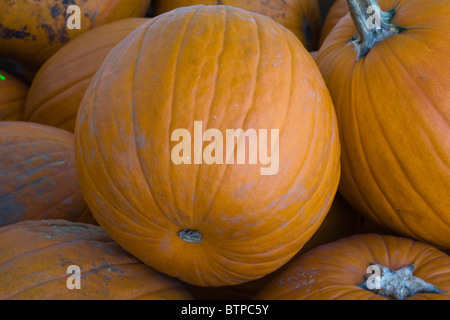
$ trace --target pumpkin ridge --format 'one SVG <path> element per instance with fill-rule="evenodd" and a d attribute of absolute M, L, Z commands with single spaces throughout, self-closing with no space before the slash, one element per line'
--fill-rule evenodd
<path fill-rule="evenodd" d="M 388 205 L 394 210 L 393 206 L 389 200 L 388 202 L 387 196 L 383 193 L 381 188 L 379 184 L 375 178 L 367 160 L 366 155 L 362 141 L 362 138 L 358 122 L 357 109 L 356 107 L 353 107 L 350 114 L 353 120 L 353 138 L 359 142 L 355 143 L 358 147 L 359 153 L 361 159 L 364 163 L 364 167 L 368 168 L 368 175 L 376 186 L 378 191 L 382 196 Z M 353 93 L 350 98 L 352 100 L 350 105 L 354 106 L 357 105 L 355 100 L 356 84 L 361 82 L 356 81 L 357 75 L 358 74 L 357 69 L 362 65 L 356 64 L 352 72 L 351 79 L 351 92 Z M 360 197 L 359 199 L 363 201 L 365 206 L 371 213 L 371 218 L 375 220 L 378 224 L 384 225 L 378 218 L 372 206 L 363 193 L 360 193 Z M 353 183 L 356 187 L 356 190 L 359 190 L 359 184 L 358 179 L 355 178 L 354 175 L 355 170 L 350 167 L 352 167 L 351 161 L 348 161 L 346 166 L 350 168 L 348 171 Z M 390 216 L 398 221 L 401 221 L 398 216 Z M 345 139 L 340 139 L 344 142 L 341 144 L 345 146 Z M 347 150 L 346 154 L 351 154 L 350 150 Z"/>
<path fill-rule="evenodd" d="M 87 76 L 83 79 L 78 79 L 77 82 L 64 88 L 64 91 L 62 91 L 57 94 L 41 104 L 37 104 L 36 103 L 37 107 L 33 107 L 32 113 L 27 121 L 35 121 L 39 121 L 42 117 L 42 115 L 46 115 L 51 114 L 55 112 L 54 101 L 55 99 L 58 100 L 62 94 L 66 94 L 72 90 L 73 90 L 80 86 L 81 87 L 85 86 L 87 87 L 92 79 L 92 74 L 91 76 Z M 48 123 L 46 125 L 54 126 L 61 129 L 71 132 L 73 131 L 64 129 L 64 126 L 72 121 L 76 121 L 76 116 L 69 114 L 65 118 L 59 119 L 55 125 L 55 120 L 52 124 Z M 68 110 L 67 108 L 63 110 Z"/>
<path fill-rule="evenodd" d="M 63 279 L 68 277 L 68 274 L 62 274 L 62 275 L 55 277 L 49 279 L 39 283 L 35 283 L 31 285 L 22 287 L 18 291 L 11 293 L 6 296 L 2 296 L 1 299 L 4 300 L 16 300 L 18 299 L 13 297 L 20 295 L 23 292 L 29 289 L 35 288 L 55 281 L 59 281 Z"/>
<path fill-rule="evenodd" d="M 382 187 L 380 187 L 379 183 L 373 173 L 366 156 L 366 152 L 363 147 L 364 143 L 362 143 L 362 138 L 359 128 L 358 131 L 358 137 L 360 137 L 362 154 L 364 155 L 365 162 L 371 177 L 380 193 L 395 213 L 397 212 L 392 203 L 391 199 L 389 199 L 389 195 L 382 192 Z M 378 118 L 375 113 L 375 109 L 373 109 L 374 113 L 373 120 L 377 125 L 381 134 L 385 141 L 389 141 L 388 140 L 381 125 L 378 120 Z M 408 230 L 417 237 L 416 231 L 410 230 L 402 216 L 397 214 L 398 215 L 392 216 L 397 219 L 397 222 L 400 222 L 402 225 L 407 226 Z M 395 160 L 405 176 L 406 175 L 401 166 L 397 156 L 392 149 L 388 142 L 389 149 L 391 152 L 391 154 Z M 356 125 L 360 122 L 354 121 L 355 125 Z M 369 92 L 368 88 L 365 86 L 367 92 Z M 377 211 L 371 209 L 372 213 L 373 212 Z M 367 79 L 364 79 L 366 83 L 367 83 Z M 352 104 L 356 105 L 355 103 Z M 367 77 L 367 75 L 364 76 Z M 353 109 L 356 110 L 356 108 Z"/>
<path fill-rule="evenodd" d="M 386 136 L 377 116 L 375 116 L 372 118 L 378 126 L 381 135 L 387 143 L 386 144 L 391 152 L 392 155 L 395 159 L 400 169 L 413 192 L 415 192 L 423 201 L 426 206 L 431 209 L 431 211 L 435 217 L 436 217 L 447 226 L 450 226 L 450 223 L 444 220 L 441 216 L 437 215 L 436 211 L 434 209 L 421 193 L 416 189 L 415 184 L 410 178 L 405 169 L 402 165 L 397 155 L 389 142 L 389 140 Z M 420 238 L 415 231 L 411 229 L 397 209 L 396 209 L 391 205 L 393 210 L 399 214 L 395 215 L 398 216 L 402 222 L 402 223 L 408 230 L 410 232 L 416 236 L 414 237 Z M 390 57 L 394 57 L 397 59 L 398 63 L 406 73 L 410 79 L 414 81 L 413 77 L 409 76 L 409 73 L 402 63 L 398 58 L 393 50 L 387 46 L 391 53 Z M 434 105 L 428 98 L 424 93 L 422 93 L 421 89 L 416 85 L 417 90 L 414 92 L 421 92 L 423 96 L 427 97 L 431 105 Z M 365 86 L 368 93 L 371 91 Z M 377 108 L 373 108 L 374 114 L 376 109 Z M 387 71 L 391 68 L 386 67 Z M 364 82 L 368 83 L 367 78 Z M 367 77 L 367 72 L 364 76 Z M 418 114 L 417 117 L 421 117 Z M 434 148 L 434 144 L 432 143 L 432 144 Z"/>
<path fill-rule="evenodd" d="M 187 32 L 196 15 L 204 6 L 197 6 L 196 10 L 192 12 L 191 16 L 185 21 L 183 35 L 181 41 L 180 41 L 174 66 L 173 84 L 171 96 L 170 101 L 170 123 L 168 127 L 169 128 L 168 137 L 172 136 L 171 135 L 172 129 L 172 117 L 174 109 L 174 104 L 176 88 L 177 76 L 179 72 L 180 59 L 182 50 L 186 43 L 186 38 Z M 170 187 L 173 206 L 173 208 L 176 212 L 179 210 L 179 206 L 175 197 L 174 187 L 173 183 L 170 183 Z M 187 213 L 191 222 L 191 223 L 196 220 L 194 217 L 194 212 L 191 211 Z M 171 157 L 169 160 L 169 176 L 172 182 L 174 180 L 173 178 L 172 171 L 170 165 Z M 168 148 L 170 151 L 170 144 L 171 140 L 169 137 L 168 142 Z M 174 222 L 175 225 L 181 224 L 182 222 L 178 223 Z M 178 227 L 183 227 L 182 225 Z M 166 218 L 170 219 L 169 217 Z"/>
<path fill-rule="evenodd" d="M 69 89 L 77 85 L 79 85 L 80 82 L 91 79 L 93 75 L 89 75 L 83 77 L 79 79 L 75 79 L 74 83 L 70 83 L 57 91 L 56 91 L 54 95 L 50 97 L 47 97 L 41 101 L 39 101 L 35 102 L 34 106 L 32 106 L 27 103 L 25 107 L 24 115 L 24 119 L 27 119 L 27 121 L 31 121 L 32 118 L 35 114 L 38 111 L 45 105 L 52 101 L 54 99 L 58 97 Z M 28 97 L 26 101 L 29 101 Z"/>
<path fill-rule="evenodd" d="M 222 36 L 222 42 L 221 48 L 217 56 L 217 67 L 214 73 L 217 79 L 219 74 L 220 68 L 220 63 L 223 53 L 225 46 L 226 37 L 228 26 L 228 11 L 227 6 L 223 6 L 224 16 L 224 24 Z M 215 82 L 212 91 L 210 106 L 208 113 L 206 127 L 208 129 L 211 118 L 212 108 L 216 99 L 217 86 L 217 82 Z M 208 207 L 207 210 L 201 213 L 198 218 L 199 221 L 203 221 L 206 215 L 210 213 L 213 203 L 222 183 L 221 181 L 217 185 L 216 189 Z M 198 179 L 202 167 L 198 165 L 196 176 L 196 180 L 194 186 L 194 195 L 198 194 L 197 190 L 198 188 Z M 192 212 L 196 212 L 198 214 L 195 204 L 195 200 L 192 198 Z M 223 174 L 222 173 L 221 180 L 225 176 L 227 168 L 227 164 L 225 168 L 226 169 L 222 170 Z M 252 17 L 253 21 L 254 19 L 253 15 Z"/>
<path fill-rule="evenodd" d="M 153 195 L 153 191 L 148 180 L 147 176 L 144 171 L 143 165 L 141 160 L 141 156 L 137 144 L 138 144 L 135 126 L 136 119 L 135 114 L 135 91 L 136 93 L 135 83 L 137 71 L 142 52 L 142 49 L 146 38 L 152 28 L 151 28 L 154 24 L 152 23 L 148 29 L 144 32 L 140 41 L 138 52 L 139 52 L 135 65 L 133 69 L 133 76 L 134 82 L 130 83 L 131 101 L 131 122 L 130 120 L 131 127 L 131 131 L 133 134 L 133 138 L 130 140 L 134 141 L 134 147 L 139 168 L 141 176 L 143 176 L 148 192 L 153 201 L 155 208 L 157 208 L 161 215 L 165 217 L 170 223 L 173 223 Z M 148 220 L 156 224 L 152 218 L 148 217 Z M 134 209 L 138 212 L 141 210 Z"/>
<path fill-rule="evenodd" d="M 19 295 L 23 292 L 30 289 L 40 287 L 40 286 L 48 284 L 52 282 L 64 279 L 68 277 L 68 274 L 63 274 L 60 276 L 51 278 L 39 283 L 35 283 L 29 286 L 26 286 L 21 288 L 17 291 L 5 297 L 1 297 L 5 300 L 8 299 L 15 299 L 14 296 L 18 296 Z M 128 263 L 123 263 L 111 265 L 106 265 L 98 267 L 94 267 L 94 268 L 87 271 L 83 271 L 81 275 L 84 276 L 91 274 L 99 270 L 100 270 L 112 267 L 116 268 L 118 266 L 130 265 L 134 265 L 137 263 L 135 262 L 126 262 Z M 91 242 L 92 243 L 96 241 L 89 240 L 91 241 L 86 240 L 87 243 Z M 46 247 L 49 248 L 51 247 Z"/>
<path fill-rule="evenodd" d="M 114 203 L 107 200 L 106 199 L 99 188 L 98 188 L 96 184 L 88 174 L 87 176 L 90 182 L 90 186 L 94 188 L 101 196 L 103 201 L 108 203 L 110 204 L 113 211 L 121 213 L 122 211 Z M 145 219 L 160 230 L 164 230 L 165 229 L 154 221 L 146 218 L 146 216 L 144 216 Z M 78 165 L 82 166 L 85 170 L 89 170 L 88 169 L 85 163 L 84 157 L 76 157 L 80 159 L 81 159 L 79 164 L 76 164 L 78 168 Z M 133 219 L 132 219 L 128 216 L 126 216 L 127 220 L 128 223 L 132 223 L 138 226 L 142 226 L 140 224 Z M 138 211 L 133 204 L 130 203 L 128 199 L 126 199 L 127 202 L 130 207 L 131 208 L 136 212 Z M 96 149 L 97 147 L 96 151 L 99 152 L 98 146 L 95 142 Z M 129 233 L 122 229 L 121 231 L 125 233 Z M 125 197 L 120 193 L 122 196 L 122 198 L 126 198 Z M 88 199 L 86 199 L 86 202 L 88 202 Z M 118 188 L 114 186 L 116 189 Z M 106 174 L 108 175 L 107 171 Z"/>
<path fill-rule="evenodd" d="M 214 192 L 208 207 L 203 214 L 203 215 L 201 219 L 202 221 L 205 217 L 205 212 L 210 213 L 212 207 L 214 203 L 223 181 L 223 179 L 226 175 L 226 173 L 229 167 L 227 164 L 223 170 L 221 170 L 222 173 L 216 188 Z M 223 39 L 221 49 L 218 55 L 217 71 L 217 76 L 218 76 L 220 68 L 220 59 L 223 53 L 223 52 L 225 45 L 227 31 L 228 21 L 228 11 L 227 6 L 223 6 L 224 12 L 225 12 L 224 19 L 224 26 Z M 214 86 L 214 94 L 211 101 L 211 104 L 213 104 L 217 87 L 217 83 Z M 197 175 L 199 173 L 200 169 L 197 171 Z M 229 163 L 228 158 L 226 162 L 227 163 Z M 234 157 L 234 153 L 233 151 L 233 155 Z M 197 183 L 196 186 L 197 188 Z"/>
<path fill-rule="evenodd" d="M 99 143 L 97 134 L 95 134 L 93 141 L 95 141 L 96 151 L 98 152 L 100 159 L 99 163 L 101 163 L 109 181 L 112 182 L 112 186 L 117 190 L 119 191 L 120 190 L 109 171 L 104 158 L 103 152 L 100 147 L 102 143 Z M 94 127 L 94 133 L 98 127 L 97 124 L 97 109 L 93 109 L 95 110 L 91 110 L 92 116 L 92 123 Z M 122 192 L 118 192 L 124 200 L 125 199 L 129 206 L 134 210 L 138 212 L 140 210 L 137 210 L 134 204 L 130 202 L 129 198 L 122 195 Z M 121 210 L 114 205 L 116 211 L 118 212 L 122 212 L 122 210 Z M 132 221 L 134 219 L 132 219 L 127 216 L 128 221 Z M 97 98 L 97 94 L 95 94 L 94 99 L 96 102 Z M 99 189 L 96 186 L 95 188 L 101 193 Z M 138 223 L 133 221 L 135 224 L 139 225 Z M 94 184 L 96 183 L 92 181 Z M 87 169 L 86 165 L 85 168 Z M 112 202 L 107 201 L 110 203 Z"/>
<path fill-rule="evenodd" d="M 421 86 L 419 86 L 416 80 L 413 76 L 411 76 L 409 71 L 395 53 L 389 46 L 387 46 L 388 50 L 392 53 L 390 56 L 395 58 L 399 64 L 405 72 L 409 79 L 413 82 L 415 90 L 414 89 L 415 93 L 420 93 L 421 96 L 426 98 L 426 99 L 430 104 L 448 124 L 450 124 L 449 123 L 444 115 L 441 110 L 438 109 L 435 102 L 433 102 L 430 98 L 423 90 Z M 436 151 L 435 143 L 433 143 L 433 139 L 429 138 L 434 150 L 435 149 Z M 420 118 L 420 114 L 417 113 L 419 112 L 414 112 L 416 113 L 418 118 Z M 439 152 L 435 154 L 440 157 Z"/>
<path fill-rule="evenodd" d="M 4 105 L 20 102 L 26 100 L 24 97 L 19 97 L 17 98 L 13 98 L 12 100 L 2 101 L 2 105 Z"/>
<path fill-rule="evenodd" d="M 61 153 L 68 153 L 68 151 L 66 150 L 54 150 L 56 151 L 52 151 L 33 155 L 32 157 L 21 160 L 22 161 L 15 162 L 16 165 L 8 167 L 8 171 L 12 171 L 12 170 L 16 169 L 25 163 L 29 163 L 34 161 L 34 159 L 39 158 L 44 156 L 53 155 Z M 10 145 L 10 147 L 14 148 L 14 145 Z M 0 170 L 1 173 L 3 171 L 1 170 Z"/>
<path fill-rule="evenodd" d="M 15 256 L 4 261 L 0 260 L 0 266 L 2 269 L 6 265 L 11 264 L 15 260 L 20 258 L 21 259 L 25 257 L 30 257 L 36 254 L 38 254 L 43 250 L 45 250 L 49 248 L 53 249 L 54 248 L 64 247 L 64 246 L 69 244 L 70 245 L 69 241 L 73 241 L 73 239 L 65 239 L 64 241 L 58 242 L 53 243 L 55 244 L 48 245 L 44 243 L 42 247 L 34 248 L 31 250 L 19 253 L 21 254 L 19 255 L 15 255 Z M 78 243 L 89 242 L 94 241 L 92 240 L 77 240 Z M 97 240 L 95 241 L 102 242 L 106 242 L 104 243 L 112 242 L 111 240 L 107 241 Z M 10 229 L 12 231 L 16 229 Z"/>

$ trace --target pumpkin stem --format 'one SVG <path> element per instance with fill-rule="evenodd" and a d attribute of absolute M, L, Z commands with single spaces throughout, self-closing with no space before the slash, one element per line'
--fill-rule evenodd
<path fill-rule="evenodd" d="M 414 264 L 395 271 L 389 269 L 389 268 L 376 264 L 370 264 L 369 266 L 371 273 L 364 277 L 367 280 L 357 285 L 366 290 L 371 291 L 379 295 L 396 300 L 401 300 L 419 293 L 432 293 L 439 294 L 444 292 L 432 284 L 431 284 L 413 275 Z"/>
<path fill-rule="evenodd" d="M 366 56 L 372 47 L 377 43 L 393 35 L 398 34 L 406 29 L 402 27 L 391 24 L 391 22 L 395 14 L 396 8 L 390 10 L 385 12 L 381 10 L 377 0 L 347 0 L 352 19 L 356 27 L 357 31 L 351 40 L 358 54 L 358 58 L 362 58 Z"/>
<path fill-rule="evenodd" d="M 178 236 L 182 239 L 187 242 L 197 244 L 195 243 L 200 243 L 202 240 L 202 234 L 199 232 L 198 231 L 185 228 L 186 229 L 183 229 L 178 232 Z"/>

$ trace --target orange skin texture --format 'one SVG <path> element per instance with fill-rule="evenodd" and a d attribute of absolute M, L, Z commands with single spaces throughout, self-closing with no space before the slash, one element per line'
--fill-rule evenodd
<path fill-rule="evenodd" d="M 72 14 L 66 13 L 68 7 L 59 0 L 17 0 L 13 1 L 0 1 L 0 55 L 37 66 L 41 66 L 45 61 L 66 43 L 93 28 L 114 21 L 131 17 L 144 17 L 150 5 L 151 0 L 108 0 L 104 1 L 92 0 L 74 0 L 69 3 L 79 6 L 81 11 L 81 29 L 67 29 L 67 20 Z"/>
<path fill-rule="evenodd" d="M 0 75 L 4 76 L 5 80 L 0 80 L 0 121 L 9 121 L 22 120 L 24 111 L 26 98 L 29 87 L 15 77 L 4 71 L 0 69 Z"/>
<path fill-rule="evenodd" d="M 326 38 L 334 27 L 339 21 L 343 17 L 349 12 L 348 7 L 347 0 L 336 0 L 330 8 L 324 21 L 320 34 L 319 43 L 319 47 L 322 45 Z"/>
<path fill-rule="evenodd" d="M 342 151 L 341 163 L 342 172 L 339 190 L 346 200 L 368 219 L 387 232 L 407 236 L 443 248 L 450 248 L 450 138 L 450 66 L 448 57 L 450 5 L 448 1 L 433 1 L 412 0 L 399 2 L 392 24 L 408 29 L 375 44 L 365 57 L 357 60 L 355 47 L 347 41 L 357 32 L 349 15 L 341 19 L 319 50 L 316 62 L 321 70 L 336 107 Z M 379 1 L 382 11 L 390 10 L 399 1 L 395 0 Z"/>
<path fill-rule="evenodd" d="M 356 286 L 365 281 L 364 277 L 370 263 L 377 263 L 392 270 L 397 270 L 415 263 L 413 275 L 422 279 L 438 287 L 443 293 L 418 293 L 404 300 L 450 300 L 450 257 L 442 251 L 423 243 L 400 237 L 374 234 L 362 234 L 349 237 L 317 247 L 288 264 L 285 270 L 274 279 L 256 295 L 255 299 L 266 300 L 390 300 L 390 299 Z"/>
<path fill-rule="evenodd" d="M 222 1 L 210 0 L 156 0 L 152 1 L 153 15 L 158 15 L 182 6 L 201 5 L 226 5 L 235 7 L 254 12 L 268 16 L 287 28 L 294 33 L 308 50 L 313 50 L 318 49 L 318 43 L 321 27 L 321 20 L 319 4 L 318 0 L 274 0 L 270 1 L 260 0 L 220 0 Z"/>
<path fill-rule="evenodd" d="M 311 250 L 321 245 L 335 241 L 352 235 L 361 233 L 363 223 L 362 218 L 337 192 L 330 209 L 322 224 L 312 237 L 291 260 L 294 260 Z M 257 293 L 274 278 L 282 272 L 289 265 L 289 261 L 287 264 L 263 278 L 235 286 L 217 287 L 203 287 L 191 286 L 186 288 L 193 294 L 195 299 L 204 300 L 247 300 L 254 299 Z"/>
<path fill-rule="evenodd" d="M 83 198 L 75 169 L 74 148 L 74 138 L 72 134 L 60 129 L 32 123 L 16 121 L 5 121 L 0 123 L 0 226 L 6 225 L 26 220 L 53 219 L 64 219 L 89 223 L 96 223 Z"/>
<path fill-rule="evenodd" d="M 84 195 L 99 224 L 125 249 L 153 268 L 189 283 L 202 286 L 220 286 L 238 284 L 259 278 L 277 269 L 290 259 L 318 229 L 330 207 L 338 185 L 340 166 L 340 149 L 333 105 L 314 60 L 294 35 L 265 16 L 226 6 L 193 6 L 178 9 L 154 18 L 137 29 L 111 51 L 89 86 L 79 110 L 75 135 L 77 169 Z M 243 164 L 203 165 L 186 164 L 176 165 L 171 161 L 171 150 L 178 143 L 170 141 L 174 129 L 185 128 L 193 134 L 193 121 L 203 121 L 204 128 L 215 128 L 225 133 L 226 129 L 280 129 L 279 144 L 279 172 L 271 176 L 261 176 L 260 165 Z M 179 237 L 178 232 L 185 228 L 201 232 L 203 239 L 200 243 L 189 243 Z"/>
<path fill-rule="evenodd" d="M 75 129 L 75 125 L 78 109 L 87 88 L 92 78 L 108 54 L 110 50 L 141 24 L 149 20 L 148 18 L 128 18 L 103 25 L 95 28 L 83 34 L 70 42 L 53 55 L 40 69 L 32 82 L 25 107 L 25 120 L 44 124 L 64 129 L 73 133 Z"/>
<path fill-rule="evenodd" d="M 0 229 L 0 272 L 0 300 L 163 300 L 191 300 L 191 296 L 178 280 L 170 278 L 151 269 L 137 260 L 122 249 L 98 226 L 60 220 L 40 220 L 23 222 L 7 226 Z M 66 273 L 67 268 L 72 265 L 80 266 L 80 289 L 68 290 L 66 282 L 70 275 Z"/>

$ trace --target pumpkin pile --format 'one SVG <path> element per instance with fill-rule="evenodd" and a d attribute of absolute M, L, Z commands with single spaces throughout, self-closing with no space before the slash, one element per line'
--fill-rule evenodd
<path fill-rule="evenodd" d="M 156 300 L 255 300 L 324 300 L 417 299 L 450 300 L 450 60 L 446 54 L 450 40 L 450 2 L 445 0 L 285 0 L 217 1 L 199 0 L 29 1 L 0 2 L 0 299 L 27 300 L 151 299 Z"/>

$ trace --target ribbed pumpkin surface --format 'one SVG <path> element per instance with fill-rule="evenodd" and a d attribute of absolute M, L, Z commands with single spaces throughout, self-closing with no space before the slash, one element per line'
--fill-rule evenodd
<path fill-rule="evenodd" d="M 450 257 L 446 254 L 431 246 L 405 238 L 372 234 L 351 236 L 316 248 L 290 263 L 286 269 L 257 294 L 256 299 L 281 300 L 370 300 L 389 299 L 357 286 L 364 282 L 369 264 L 376 263 L 392 270 L 397 270 L 414 264 L 414 275 L 438 287 L 443 293 L 418 293 L 406 299 L 413 300 L 450 300 Z"/>
<path fill-rule="evenodd" d="M 34 123 L 15 121 L 0 122 L 0 226 L 25 220 L 54 219 L 64 219 L 91 223 L 95 221 L 92 216 L 83 198 L 75 169 L 74 148 L 74 139 L 73 134 L 60 129 Z"/>
<path fill-rule="evenodd" d="M 224 0 L 220 1 L 212 0 L 152 0 L 153 11 L 153 15 L 158 15 L 182 6 L 201 5 L 214 5 L 221 4 L 235 7 L 265 15 L 271 18 L 287 28 L 297 36 L 308 50 L 314 50 L 318 49 L 318 41 L 320 34 L 321 26 L 321 18 L 320 14 L 319 1 L 315 0 L 273 0 L 269 1 L 263 0 Z"/>
<path fill-rule="evenodd" d="M 59 50 L 42 66 L 32 82 L 25 107 L 25 120 L 57 127 L 74 132 L 75 123 L 78 109 L 85 92 L 92 78 L 111 49 L 127 36 L 132 31 L 149 19 L 145 18 L 129 18 L 106 24 L 95 28 L 83 34 L 72 41 Z"/>
<path fill-rule="evenodd" d="M 98 221 L 111 237 L 128 251 L 155 269 L 194 284 L 215 286 L 236 284 L 259 278 L 277 269 L 292 257 L 319 227 L 331 205 L 338 184 L 340 151 L 334 108 L 320 74 L 312 58 L 294 34 L 265 16 L 226 6 L 193 6 L 174 10 L 157 17 L 137 29 L 112 50 L 92 81 L 80 107 L 75 134 L 77 170 L 86 200 Z M 273 175 L 262 175 L 260 169 L 264 166 L 245 164 L 174 164 L 170 156 L 176 142 L 170 140 L 173 130 L 184 128 L 193 135 L 194 121 L 202 121 L 204 128 L 216 128 L 225 134 L 227 129 L 268 129 L 279 129 L 279 171 Z M 202 234 L 201 243 L 189 243 L 178 234 L 186 228 Z"/>
<path fill-rule="evenodd" d="M 191 296 L 179 282 L 155 271 L 141 263 L 127 253 L 108 237 L 100 227 L 81 223 L 73 223 L 63 220 L 40 220 L 23 222 L 0 228 L 0 300 L 110 300 L 114 299 L 119 300 L 146 299 L 151 300 L 171 300 L 191 299 Z M 67 273 L 67 268 L 73 265 L 80 267 L 80 289 L 69 290 L 67 286 L 68 277 L 72 275 Z"/>
<path fill-rule="evenodd" d="M 69 1 L 51 0 L 14 0 L 14 1 L 0 1 L 0 55 L 39 67 L 51 56 L 66 43 L 87 31 L 103 24 L 131 17 L 144 17 L 150 5 L 151 0 L 73 0 Z M 67 21 L 74 13 L 66 13 L 69 5 L 77 5 L 80 9 L 80 29 L 68 29 Z"/>
<path fill-rule="evenodd" d="M 450 1 L 403 0 L 380 0 L 381 10 L 386 11 L 396 7 L 392 24 L 407 29 L 375 44 L 365 57 L 358 58 L 354 47 L 348 40 L 357 32 L 350 15 L 343 17 L 327 38 L 318 53 L 317 62 L 333 98 L 339 123 L 339 130 L 342 146 L 342 175 L 339 187 L 342 195 L 359 211 L 384 229 L 444 248 L 450 248 L 450 65 L 447 52 L 450 39 L 448 31 L 450 27 Z"/>

